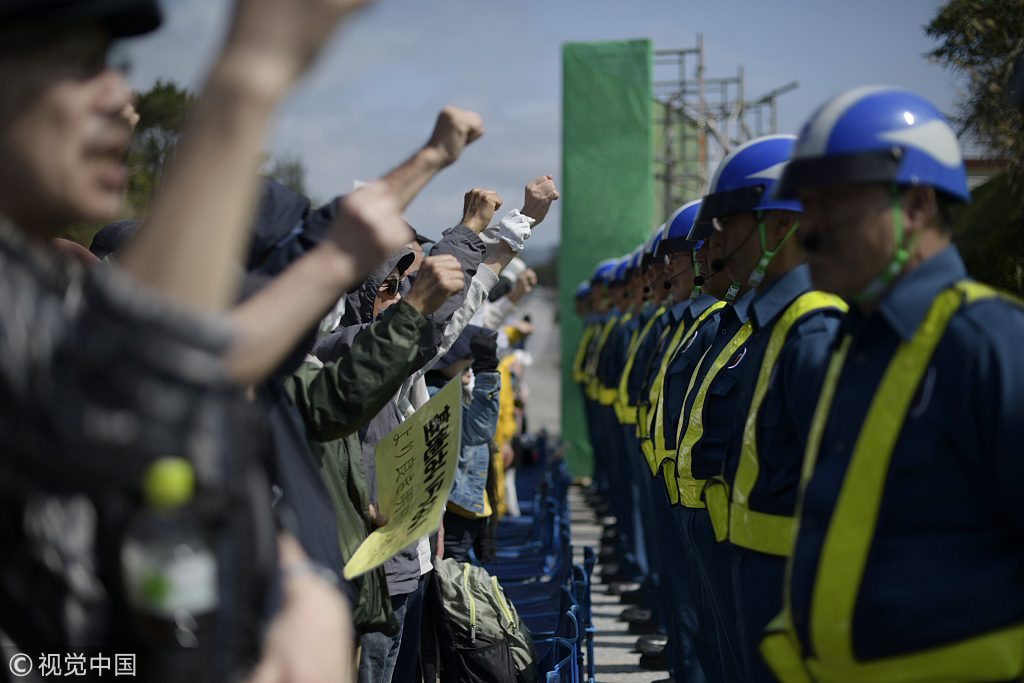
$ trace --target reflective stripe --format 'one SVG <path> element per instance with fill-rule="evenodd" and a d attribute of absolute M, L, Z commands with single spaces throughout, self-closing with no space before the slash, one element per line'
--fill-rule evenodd
<path fill-rule="evenodd" d="M 656 394 L 653 383 L 649 386 L 645 384 L 641 389 L 640 399 L 638 405 L 637 425 L 636 430 L 638 439 L 642 442 L 649 441 L 650 422 L 651 396 Z M 678 328 L 674 330 L 670 325 L 666 325 L 659 338 L 657 348 L 664 348 L 666 354 L 672 343 L 666 344 L 666 339 L 670 333 L 678 332 Z M 653 472 L 653 462 L 648 455 L 648 463 Z M 653 444 L 650 450 L 653 454 Z"/>
<path fill-rule="evenodd" d="M 712 525 L 716 542 L 721 542 L 727 539 L 729 534 L 729 486 L 721 477 L 716 476 L 706 481 L 703 493 L 704 499 Z"/>
<path fill-rule="evenodd" d="M 618 321 L 618 316 L 612 316 L 606 323 L 599 336 L 592 356 L 588 359 L 586 372 L 587 376 L 587 383 L 585 392 L 587 397 L 593 401 L 597 401 L 601 385 L 596 375 L 598 360 L 604 345 L 608 337 Z"/>
<path fill-rule="evenodd" d="M 705 508 L 701 497 L 704 481 L 695 479 L 692 474 L 692 449 L 704 434 L 704 403 L 711 383 L 746 342 L 752 331 L 752 325 L 748 320 L 733 336 L 712 363 L 695 395 L 688 420 L 680 419 L 677 431 L 677 441 L 679 445 L 675 456 L 677 481 L 680 501 L 689 508 Z M 689 397 L 701 367 L 708 359 L 707 351 L 693 374 L 686 396 Z M 684 423 L 687 428 L 683 434 Z"/>
<path fill-rule="evenodd" d="M 640 332 L 635 331 L 629 347 L 626 364 L 619 382 L 616 408 L 621 424 L 637 424 L 637 408 L 629 404 L 628 387 L 628 382 L 635 360 L 635 354 L 657 320 L 666 310 L 666 306 L 660 306 Z"/>
<path fill-rule="evenodd" d="M 796 298 L 772 326 L 771 335 L 765 350 L 744 428 L 739 461 L 732 486 L 728 520 L 729 538 L 732 543 L 753 550 L 770 554 L 785 556 L 791 551 L 793 517 L 769 514 L 749 509 L 749 496 L 755 485 L 760 469 L 757 447 L 757 418 L 768 389 L 772 375 L 790 330 L 803 317 L 813 312 L 828 309 L 847 311 L 848 305 L 836 296 L 818 291 L 810 291 Z"/>
<path fill-rule="evenodd" d="M 695 335 L 702 322 L 712 314 L 725 306 L 725 302 L 717 301 L 700 314 L 688 327 L 680 323 L 663 357 L 649 395 L 649 405 L 654 406 L 654 426 L 651 436 L 651 458 L 647 459 L 653 476 L 659 471 L 664 470 L 663 464 L 674 455 L 674 450 L 670 450 L 665 446 L 664 433 L 664 408 L 663 385 L 667 369 L 678 354 L 683 351 Z M 668 476 L 666 472 L 666 487 L 668 487 Z M 676 493 L 674 504 L 679 500 Z"/>
<path fill-rule="evenodd" d="M 961 282 L 939 294 L 912 339 L 901 343 L 890 361 L 874 395 L 849 462 L 823 544 L 811 600 L 810 635 L 816 657 L 803 657 L 789 610 L 792 560 L 787 567 L 783 613 L 770 624 L 760 651 L 782 683 L 911 683 L 927 681 L 962 683 L 1016 679 L 1024 673 L 1024 625 L 1017 625 L 927 650 L 865 662 L 856 661 L 852 644 L 854 611 L 875 530 L 891 459 L 911 401 L 952 316 L 966 303 L 999 295 L 994 290 L 974 282 Z M 813 470 L 835 391 L 851 341 L 847 336 L 832 359 L 814 417 L 804 464 L 800 499 Z"/>
<path fill-rule="evenodd" d="M 598 326 L 596 323 L 591 323 L 584 328 L 576 353 L 573 364 L 572 376 L 575 383 L 582 383 L 586 381 L 587 374 L 584 366 L 586 361 L 586 352 L 592 337 Z"/>

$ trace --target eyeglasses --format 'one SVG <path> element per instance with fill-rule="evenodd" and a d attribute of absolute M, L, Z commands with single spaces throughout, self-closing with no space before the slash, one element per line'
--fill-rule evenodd
<path fill-rule="evenodd" d="M 385 291 L 388 296 L 393 297 L 397 295 L 400 287 L 400 279 L 389 279 L 382 284 L 381 291 Z"/>

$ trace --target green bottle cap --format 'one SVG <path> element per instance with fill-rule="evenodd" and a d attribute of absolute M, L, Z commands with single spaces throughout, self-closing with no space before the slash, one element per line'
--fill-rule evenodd
<path fill-rule="evenodd" d="M 156 460 L 146 470 L 143 481 L 143 495 L 147 504 L 156 507 L 174 507 L 183 505 L 191 500 L 194 494 L 195 479 L 193 468 L 188 460 L 178 457 L 169 457 Z"/>

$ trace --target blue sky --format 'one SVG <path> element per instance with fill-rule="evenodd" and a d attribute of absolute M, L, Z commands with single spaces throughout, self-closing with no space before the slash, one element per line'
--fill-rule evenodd
<path fill-rule="evenodd" d="M 827 0 L 629 0 L 380 0 L 348 23 L 277 115 L 266 148 L 274 154 L 299 154 L 308 166 L 307 183 L 313 196 L 324 200 L 349 190 L 353 179 L 372 179 L 398 164 L 427 139 L 437 112 L 446 104 L 477 110 L 485 120 L 486 136 L 466 150 L 459 162 L 436 178 L 410 206 L 406 217 L 420 232 L 434 237 L 460 219 L 464 191 L 475 186 L 497 189 L 508 207 L 521 205 L 524 183 L 543 173 L 560 174 L 561 43 L 651 38 L 656 49 L 693 47 L 698 32 L 703 34 L 708 77 L 733 76 L 739 63 L 745 67 L 746 91 L 751 97 L 796 79 L 801 86 L 779 100 L 779 132 L 796 132 L 803 120 L 828 97 L 851 87 L 869 84 L 897 85 L 915 90 L 949 112 L 958 93 L 952 75 L 922 57 L 934 44 L 921 30 L 941 3 L 930 0 L 862 0 L 856 3 Z M 145 91 L 159 77 L 197 89 L 222 38 L 231 3 L 224 0 L 163 0 L 167 21 L 157 34 L 128 43 L 134 87 Z M 558 243 L 558 202 L 543 225 L 537 229 L 527 248 Z"/>

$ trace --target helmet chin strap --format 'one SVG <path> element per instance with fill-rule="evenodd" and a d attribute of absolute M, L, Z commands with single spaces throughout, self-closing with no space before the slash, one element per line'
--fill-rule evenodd
<path fill-rule="evenodd" d="M 693 263 L 693 271 L 695 274 L 699 274 L 699 266 L 697 258 L 697 250 L 691 250 L 691 252 Z M 691 300 L 697 299 L 701 294 L 701 287 L 695 286 L 691 292 L 690 299 Z"/>
<path fill-rule="evenodd" d="M 758 263 L 748 278 L 748 284 L 755 288 L 760 285 L 764 278 L 768 267 L 776 254 L 795 232 L 799 226 L 799 220 L 795 221 L 793 226 L 779 243 L 774 250 L 768 250 L 766 246 L 765 217 L 765 211 L 757 211 L 758 229 L 762 251 L 761 257 Z"/>
<path fill-rule="evenodd" d="M 894 184 L 890 187 L 891 201 L 890 208 L 893 225 L 894 252 L 892 257 L 883 272 L 870 283 L 858 294 L 851 299 L 856 303 L 862 303 L 875 300 L 883 294 L 902 271 L 908 261 L 917 239 L 916 233 L 907 245 L 903 227 L 902 213 L 899 201 L 898 187 Z"/>

